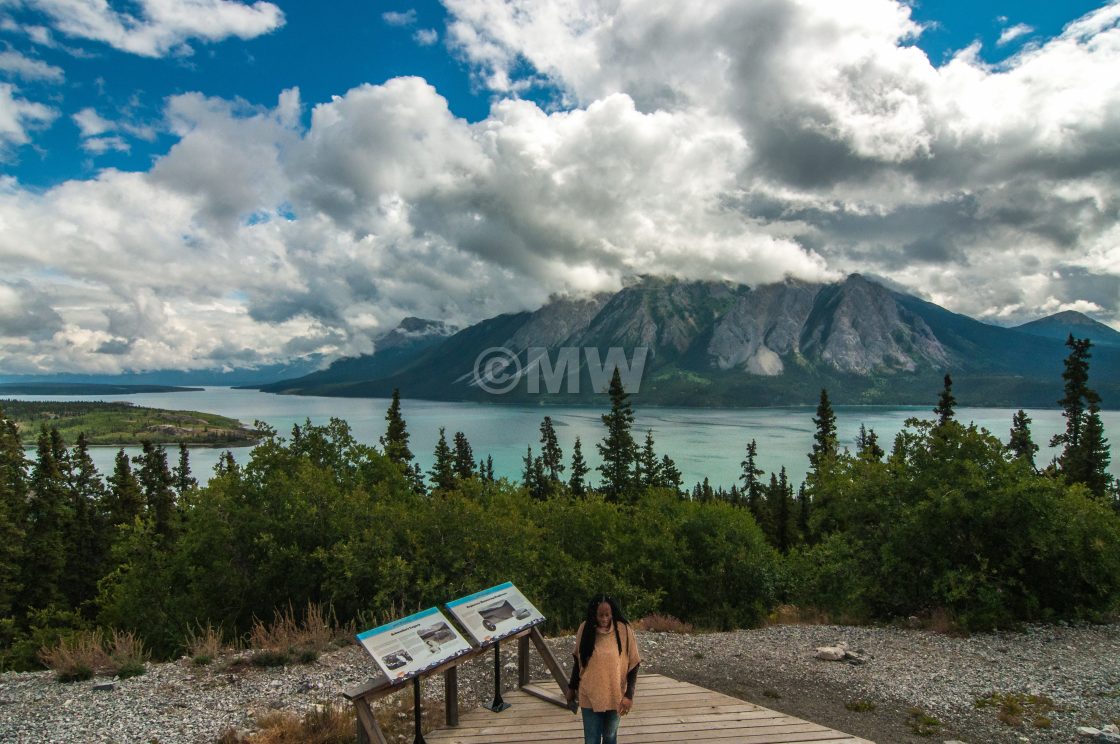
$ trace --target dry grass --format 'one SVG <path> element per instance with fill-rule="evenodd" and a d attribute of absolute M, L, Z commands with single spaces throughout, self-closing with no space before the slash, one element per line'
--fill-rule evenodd
<path fill-rule="evenodd" d="M 652 614 L 642 618 L 635 623 L 637 628 L 644 631 L 674 633 L 686 634 L 694 632 L 694 627 L 691 623 L 684 622 L 670 615 Z"/>
<path fill-rule="evenodd" d="M 289 711 L 271 710 L 256 716 L 257 730 L 244 735 L 231 728 L 226 730 L 216 744 L 349 744 L 356 739 L 357 724 L 353 705 L 322 705 L 302 716 Z M 414 717 L 411 691 L 406 691 L 374 702 L 374 715 L 382 732 L 388 741 L 411 741 L 414 734 Z M 444 708 L 437 702 L 425 699 L 422 711 L 421 723 L 424 733 L 429 732 L 445 724 Z"/>
<path fill-rule="evenodd" d="M 259 619 L 254 620 L 249 637 L 249 645 L 254 651 L 254 663 L 265 666 L 277 666 L 296 660 L 303 663 L 309 663 L 317 659 L 320 653 L 329 649 L 343 631 L 338 625 L 332 609 L 324 610 L 320 604 L 308 603 L 302 620 L 297 620 L 294 609 L 290 606 L 277 612 L 272 623 L 267 625 Z"/>
<path fill-rule="evenodd" d="M 39 650 L 38 655 L 41 661 L 49 668 L 54 671 L 58 680 L 64 682 L 88 680 L 96 673 L 110 667 L 110 659 L 104 648 L 104 637 L 100 631 L 80 631 L 71 636 L 62 638 L 57 645 L 49 648 L 45 646 Z"/>
<path fill-rule="evenodd" d="M 826 625 L 832 623 L 832 618 L 825 612 L 819 609 L 811 607 L 804 607 L 788 604 L 784 604 L 777 607 L 768 615 L 766 625 Z"/>
<path fill-rule="evenodd" d="M 349 744 L 356 739 L 356 720 L 352 706 L 323 705 L 301 717 L 293 713 L 285 711 L 271 711 L 261 716 L 257 722 L 260 729 L 248 737 L 249 744 Z"/>
<path fill-rule="evenodd" d="M 388 741 L 412 741 L 415 729 L 412 692 L 410 690 L 395 694 L 377 701 L 374 714 L 382 731 Z M 445 712 L 441 701 L 423 700 L 421 720 L 422 729 L 425 733 L 441 727 L 446 723 Z"/>
<path fill-rule="evenodd" d="M 114 631 L 107 651 L 109 662 L 108 670 L 123 679 L 145 673 L 149 654 L 140 638 L 131 632 Z"/>
<path fill-rule="evenodd" d="M 223 637 L 220 627 L 216 628 L 208 622 L 205 626 L 197 623 L 195 628 L 188 628 L 185 645 L 193 663 L 197 665 L 205 665 L 219 657 L 223 648 Z"/>
<path fill-rule="evenodd" d="M 947 610 L 943 608 L 937 608 L 930 612 L 929 616 L 925 619 L 924 626 L 932 632 L 944 635 L 961 635 L 960 628 L 953 615 Z"/>

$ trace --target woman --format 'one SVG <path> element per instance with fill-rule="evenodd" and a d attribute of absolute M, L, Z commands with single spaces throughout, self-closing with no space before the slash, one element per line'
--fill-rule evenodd
<path fill-rule="evenodd" d="M 573 654 L 575 661 L 567 694 L 569 705 L 577 698 L 582 712 L 585 744 L 615 744 L 620 717 L 631 710 L 640 657 L 634 632 L 613 598 L 604 595 L 593 599 L 588 606 L 585 620 L 577 630 L 575 648 Z"/>

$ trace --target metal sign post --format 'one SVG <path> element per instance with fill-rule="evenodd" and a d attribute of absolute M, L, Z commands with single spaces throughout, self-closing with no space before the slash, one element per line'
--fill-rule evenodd
<path fill-rule="evenodd" d="M 495 689 L 494 698 L 490 705 L 486 706 L 491 711 L 496 713 L 501 712 L 510 707 L 509 703 L 504 702 L 501 692 L 501 669 L 500 642 L 494 643 L 495 663 L 494 679 Z"/>

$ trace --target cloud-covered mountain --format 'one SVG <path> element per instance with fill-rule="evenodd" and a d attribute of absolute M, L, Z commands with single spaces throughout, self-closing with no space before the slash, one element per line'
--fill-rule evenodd
<path fill-rule="evenodd" d="M 527 386 L 540 367 L 529 354 L 534 347 L 548 349 L 549 370 L 555 368 L 565 348 L 577 350 L 579 394 L 572 394 L 567 386 L 551 402 L 573 402 L 591 399 L 603 384 L 591 366 L 608 358 L 610 347 L 621 347 L 629 361 L 636 346 L 650 349 L 638 398 L 645 403 L 669 405 L 781 405 L 814 403 L 822 386 L 839 403 L 921 404 L 935 400 L 945 372 L 954 375 L 956 396 L 963 405 L 1052 406 L 1060 395 L 1064 340 L 981 323 L 855 274 L 835 283 L 809 283 L 792 280 L 752 288 L 727 282 L 644 278 L 611 295 L 600 294 L 586 300 L 553 300 L 534 312 L 501 315 L 463 329 L 380 375 L 359 372 L 377 367 L 380 350 L 367 359 L 335 364 L 331 370 L 353 370 L 355 375 L 336 374 L 320 385 L 314 376 L 268 387 L 273 392 L 351 396 L 387 396 L 396 387 L 407 397 L 520 403 L 542 399 Z M 1103 345 L 1093 350 L 1092 381 L 1109 407 L 1120 404 L 1120 348 Z M 478 361 L 495 349 L 504 349 L 517 360 L 501 371 L 520 371 L 521 379 L 508 393 L 493 396 L 480 381 Z M 594 363 L 585 350 L 594 349 Z"/>
<path fill-rule="evenodd" d="M 405 317 L 397 327 L 376 340 L 376 353 L 337 360 L 324 370 L 319 370 L 298 378 L 271 382 L 259 388 L 267 392 L 285 392 L 291 389 L 313 389 L 325 390 L 336 384 L 350 382 L 356 379 L 374 379 L 393 375 L 405 369 L 426 351 L 437 345 L 456 332 L 458 328 L 441 321 L 428 320 L 414 317 Z"/>

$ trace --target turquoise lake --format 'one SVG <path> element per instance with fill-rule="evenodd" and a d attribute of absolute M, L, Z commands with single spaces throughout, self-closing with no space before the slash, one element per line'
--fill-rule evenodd
<path fill-rule="evenodd" d="M 713 486 L 737 483 L 746 443 L 753 438 L 758 442 L 758 465 L 768 473 L 785 466 L 793 483 L 799 483 L 808 468 L 807 454 L 811 448 L 815 407 L 734 409 L 636 408 L 635 438 L 642 442 L 647 428 L 653 430 L 657 453 L 672 456 L 689 486 L 707 476 Z M 449 443 L 455 431 L 465 432 L 477 457 L 493 456 L 496 475 L 519 479 L 527 444 L 539 453 L 539 424 L 545 414 L 552 417 L 567 462 L 575 437 L 581 437 L 584 454 L 593 468 L 599 462 L 595 445 L 604 436 L 600 417 L 607 407 L 605 395 L 602 407 L 514 406 L 403 400 L 402 408 L 411 438 L 411 447 L 425 471 L 430 465 L 440 426 L 446 427 Z M 58 400 L 69 399 L 127 401 L 144 406 L 213 412 L 251 424 L 258 419 L 287 434 L 293 425 L 309 419 L 319 425 L 334 417 L 347 420 L 357 440 L 374 445 L 384 430 L 388 399 L 368 399 L 286 396 L 217 387 L 194 392 L 107 396 L 10 396 L 26 400 Z M 852 449 L 861 423 L 876 431 L 885 450 L 909 417 L 932 418 L 932 402 L 926 407 L 835 407 L 841 445 Z M 1035 461 L 1042 465 L 1057 453 L 1046 445 L 1052 435 L 1064 430 L 1064 417 L 1056 409 L 1029 409 L 1033 438 L 1041 447 Z M 957 420 L 977 423 L 1006 442 L 1014 410 L 999 408 L 958 408 Z M 196 447 L 191 452 L 192 468 L 197 479 L 205 483 L 222 450 Z M 1112 448 L 1112 473 L 1118 474 L 1116 437 L 1120 436 L 1120 410 L 1101 413 Z M 111 472 L 117 447 L 94 448 L 94 461 L 104 476 Z M 251 447 L 232 449 L 238 462 L 247 463 Z M 174 465 L 175 453 L 169 447 L 169 459 Z M 134 455 L 140 448 L 127 448 Z"/>

